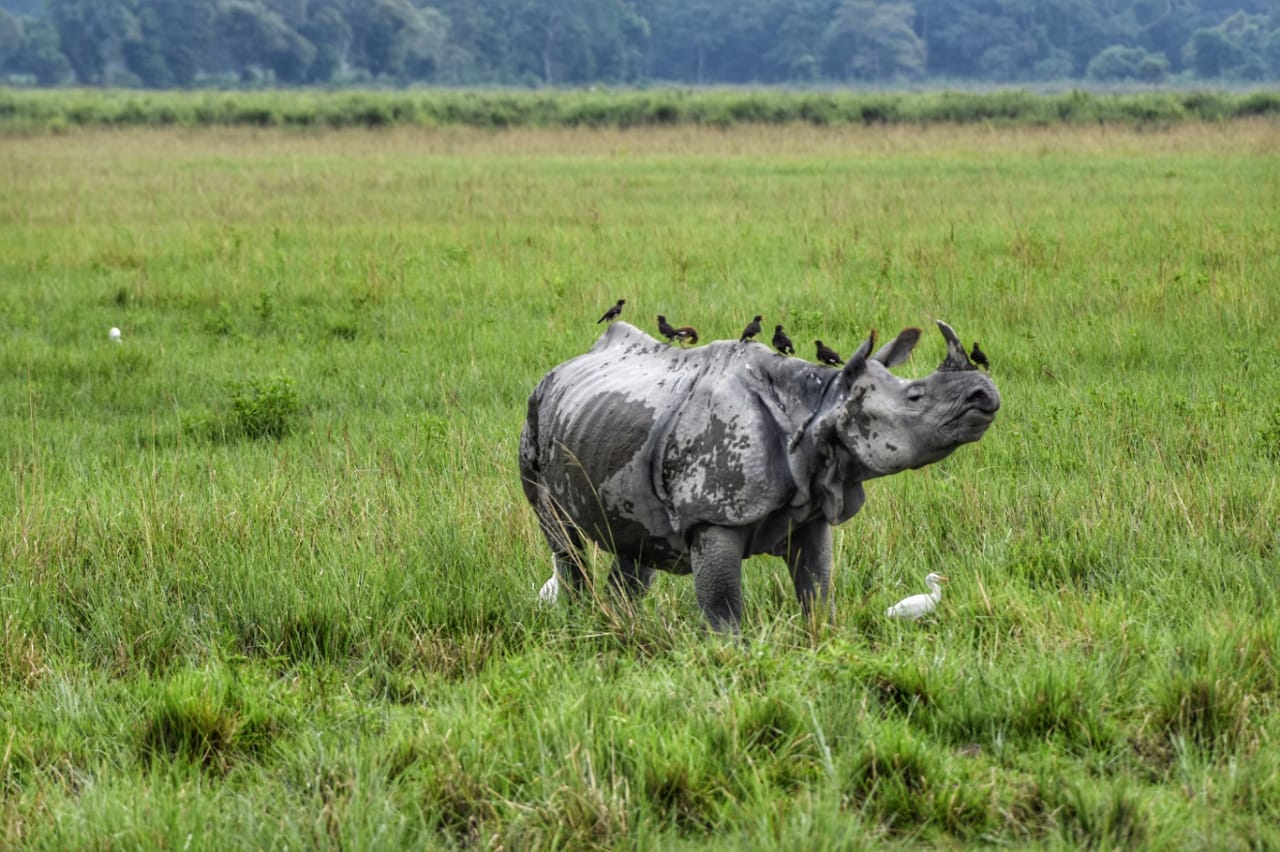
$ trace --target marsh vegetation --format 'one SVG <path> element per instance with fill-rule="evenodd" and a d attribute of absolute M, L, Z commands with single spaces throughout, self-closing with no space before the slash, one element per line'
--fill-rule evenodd
<path fill-rule="evenodd" d="M 1280 619 L 1277 614 L 1280 261 L 1280 138 L 1273 120 L 1252 119 L 1164 127 L 819 126 L 346 130 L 77 128 L 0 137 L 0 453 L 9 475 L 0 506 L 0 846 L 258 848 L 431 846 L 841 848 L 874 842 L 1238 848 L 1280 845 Z M 677 314 L 708 339 L 735 338 L 752 314 L 848 350 L 867 334 L 944 319 L 987 351 L 1005 406 L 985 438 L 935 466 L 868 484 L 867 508 L 836 533 L 836 619 L 805 624 L 778 559 L 747 562 L 743 643 L 705 635 L 689 579 L 662 576 L 637 613 L 537 605 L 550 560 L 519 487 L 514 453 L 528 393 L 547 368 L 591 346 L 601 311 L 624 296 L 631 320 Z M 937 569 L 952 580 L 936 616 L 915 626 L 885 620 L 884 610 Z M 901 372 L 924 375 L 943 357 L 934 334 Z"/>

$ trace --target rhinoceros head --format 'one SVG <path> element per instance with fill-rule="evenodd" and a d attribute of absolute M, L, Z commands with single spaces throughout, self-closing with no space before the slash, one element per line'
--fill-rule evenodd
<path fill-rule="evenodd" d="M 1000 404 L 1000 395 L 991 379 L 972 364 L 954 331 L 945 322 L 936 322 L 947 344 L 947 357 L 934 373 L 918 379 L 903 379 L 892 374 L 888 368 L 905 360 L 919 337 L 919 329 L 908 329 L 872 356 L 874 332 L 849 359 L 840 376 L 840 392 L 832 411 L 833 438 L 845 447 L 872 476 L 883 476 L 939 461 L 961 444 L 978 440 L 993 421 Z"/>

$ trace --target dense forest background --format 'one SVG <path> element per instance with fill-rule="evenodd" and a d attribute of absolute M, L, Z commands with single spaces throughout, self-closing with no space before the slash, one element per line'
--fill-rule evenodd
<path fill-rule="evenodd" d="M 663 83 L 812 85 L 831 84 L 901 85 L 933 80 L 1004 84 L 1080 80 L 1110 85 L 1280 80 L 1280 2 L 1273 0 L 919 0 L 912 2 L 857 0 L 0 0 L 0 81 L 9 85 L 76 85 L 162 88 L 208 86 L 326 85 L 571 86 Z"/>

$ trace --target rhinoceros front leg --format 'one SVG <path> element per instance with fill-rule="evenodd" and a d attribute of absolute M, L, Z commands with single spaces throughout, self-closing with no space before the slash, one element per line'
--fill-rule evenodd
<path fill-rule="evenodd" d="M 721 632 L 738 632 L 743 610 L 741 579 L 741 566 L 745 540 L 744 533 L 737 529 L 706 525 L 693 533 L 690 540 L 689 555 L 698 603 L 712 628 Z"/>
<path fill-rule="evenodd" d="M 827 610 L 828 618 L 834 614 L 831 592 L 832 568 L 832 547 L 831 526 L 824 520 L 818 520 L 794 531 L 789 539 L 785 556 L 792 579 L 797 597 L 806 616 L 811 615 L 816 601 Z"/>

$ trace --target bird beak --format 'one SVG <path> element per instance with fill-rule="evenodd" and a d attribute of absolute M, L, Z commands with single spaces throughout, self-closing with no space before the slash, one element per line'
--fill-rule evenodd
<path fill-rule="evenodd" d="M 949 579 L 944 575 L 939 575 L 938 574 L 937 579 L 944 583 L 948 583 Z"/>

